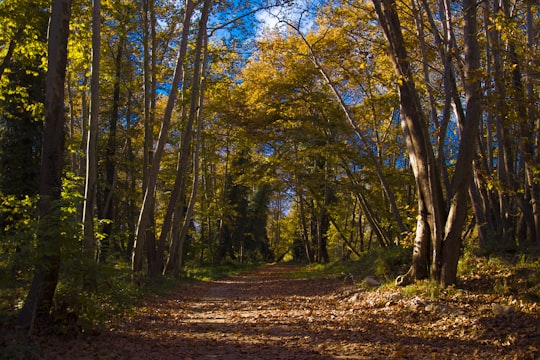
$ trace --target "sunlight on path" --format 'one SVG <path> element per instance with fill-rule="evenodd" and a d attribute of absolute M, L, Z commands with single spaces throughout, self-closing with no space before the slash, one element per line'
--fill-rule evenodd
<path fill-rule="evenodd" d="M 111 323 L 109 333 L 72 342 L 70 350 L 57 356 L 45 356 L 46 359 L 121 359 L 125 360 L 152 359 L 255 359 L 259 360 L 296 359 L 445 359 L 453 358 L 513 359 L 512 349 L 481 335 L 474 305 L 456 313 L 414 312 L 392 287 L 370 290 L 345 282 L 341 279 L 291 279 L 284 276 L 298 268 L 288 265 L 268 265 L 251 272 L 226 279 L 182 286 L 175 295 L 145 302 L 131 317 L 120 323 Z M 529 321 L 527 317 L 522 318 L 523 323 Z"/>

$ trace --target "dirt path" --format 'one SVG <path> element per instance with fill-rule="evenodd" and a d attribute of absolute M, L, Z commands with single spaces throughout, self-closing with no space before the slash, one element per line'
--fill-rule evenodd
<path fill-rule="evenodd" d="M 178 294 L 143 304 L 132 316 L 121 323 L 111 325 L 108 333 L 68 341 L 49 342 L 44 348 L 44 359 L 320 359 L 446 359 L 453 358 L 510 359 L 535 359 L 538 355 L 538 328 L 535 332 L 538 315 L 517 312 L 501 317 L 494 317 L 490 309 L 479 309 L 472 299 L 460 299 L 459 306 L 450 301 L 441 304 L 418 298 L 404 299 L 393 289 L 367 290 L 339 279 L 317 281 L 288 279 L 283 276 L 295 268 L 289 265 L 268 265 L 250 273 L 217 281 L 181 287 Z"/>

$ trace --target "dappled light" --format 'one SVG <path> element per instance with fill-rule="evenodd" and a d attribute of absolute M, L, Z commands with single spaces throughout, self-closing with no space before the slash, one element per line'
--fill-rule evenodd
<path fill-rule="evenodd" d="M 145 301 L 128 318 L 111 321 L 101 335 L 65 342 L 59 339 L 43 343 L 45 358 L 85 359 L 89 358 L 120 359 L 178 358 L 187 359 L 235 359 L 242 358 L 265 359 L 378 359 L 398 358 L 426 359 L 476 356 L 487 359 L 504 358 L 534 359 L 538 353 L 537 342 L 538 306 L 524 307 L 513 305 L 515 310 L 508 314 L 495 314 L 484 296 L 473 293 L 458 292 L 436 299 L 418 295 L 407 297 L 391 286 L 372 290 L 353 283 L 340 276 L 323 279 L 292 279 L 286 275 L 299 270 L 296 265 L 270 265 L 244 274 L 221 280 L 180 287 L 174 294 Z"/>
<path fill-rule="evenodd" d="M 536 1 L 478 0 L 134 0 L 0 0 L 0 359 L 435 359 L 460 358 L 539 359 L 540 243 L 540 75 L 539 9 Z"/>

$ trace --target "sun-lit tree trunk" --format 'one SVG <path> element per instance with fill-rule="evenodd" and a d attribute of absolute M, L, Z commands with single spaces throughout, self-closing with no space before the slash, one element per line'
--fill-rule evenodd
<path fill-rule="evenodd" d="M 40 325 L 50 324 L 49 315 L 58 281 L 60 262 L 60 240 L 62 236 L 61 215 L 59 205 L 61 197 L 65 118 L 64 101 L 64 90 L 67 61 L 67 46 L 71 13 L 71 0 L 53 0 L 48 35 L 48 67 L 45 92 L 45 119 L 39 191 L 40 195 L 39 208 L 39 224 L 37 237 L 39 254 L 37 258 L 34 276 L 30 290 L 18 319 L 18 325 L 31 332 L 35 324 Z"/>
<path fill-rule="evenodd" d="M 422 56 L 422 67 L 424 80 L 427 85 L 427 89 L 429 104 L 429 118 L 437 130 L 435 143 L 437 164 L 441 172 L 445 193 L 450 193 L 451 189 L 444 148 L 445 146 L 447 130 L 450 119 L 450 113 L 455 85 L 450 49 L 451 45 L 451 21 L 443 8 L 440 13 L 443 17 L 443 31 L 444 41 L 441 36 L 434 22 L 427 0 L 423 0 L 422 4 L 417 4 L 417 0 L 412 0 L 411 5 L 417 30 L 417 36 L 419 43 Z M 425 41 L 426 33 L 426 26 L 422 16 L 424 12 L 427 17 L 432 31 L 439 54 L 444 63 L 444 84 L 445 98 L 441 121 L 439 121 L 439 114 L 432 85 L 430 63 L 428 59 L 428 46 Z M 461 103 L 457 102 L 460 108 Z"/>
<path fill-rule="evenodd" d="M 413 264 L 407 276 L 396 279 L 398 283 L 405 283 L 412 278 L 422 278 L 428 275 L 445 286 L 452 284 L 456 281 L 457 265 L 461 240 L 461 235 L 467 212 L 467 199 L 470 182 L 472 178 L 472 161 L 475 153 L 469 150 L 475 147 L 478 127 L 482 115 L 481 100 L 481 86 L 479 73 L 480 61 L 476 31 L 476 2 L 468 0 L 464 1 L 465 82 L 466 114 L 460 126 L 460 140 L 458 156 L 449 193 L 449 206 L 447 210 L 441 184 L 441 176 L 429 137 L 429 132 L 415 84 L 411 66 L 403 37 L 399 18 L 394 0 L 374 0 L 376 13 L 388 43 L 397 78 L 400 98 L 402 125 L 406 138 L 408 151 L 418 190 L 419 213 L 413 257 Z M 431 252 L 431 266 L 428 272 L 425 265 Z"/>
<path fill-rule="evenodd" d="M 83 250 L 86 260 L 84 278 L 84 286 L 88 289 L 93 289 L 97 286 L 96 281 L 96 274 L 94 265 L 96 245 L 94 231 L 94 217 L 96 202 L 97 178 L 97 145 L 100 99 L 100 58 L 101 16 L 101 0 L 93 0 L 92 15 L 92 57 L 91 80 L 91 102 L 90 115 L 88 129 L 86 155 L 86 172 L 82 222 L 83 224 L 83 240 L 82 244 Z"/>
<path fill-rule="evenodd" d="M 442 245 L 441 285 L 446 286 L 456 283 L 458 260 L 462 234 L 467 212 L 467 198 L 472 177 L 472 165 L 474 157 L 474 152 L 469 150 L 475 148 L 478 129 L 482 116 L 482 91 L 480 65 L 480 54 L 477 36 L 477 5 L 475 0 L 463 0 L 464 24 L 464 34 L 465 76 L 464 82 L 466 107 L 465 123 L 459 124 L 461 132 L 459 150 L 452 181 L 452 197 L 450 201 L 450 209 L 446 221 L 444 239 Z"/>
<path fill-rule="evenodd" d="M 164 237 L 170 232 L 171 223 L 166 223 L 168 216 L 172 217 L 175 208 L 178 201 L 176 187 L 185 187 L 187 178 L 187 169 L 189 162 L 190 154 L 192 154 L 193 160 L 193 180 L 190 198 L 184 218 L 180 230 L 171 242 L 171 249 L 169 257 L 167 261 L 167 268 L 172 270 L 175 274 L 179 272 L 182 261 L 183 248 L 187 233 L 192 221 L 193 212 L 198 191 L 199 180 L 200 148 L 200 141 L 194 137 L 202 131 L 202 111 L 204 95 L 204 77 L 208 55 L 207 42 L 208 38 L 207 33 L 207 24 L 209 15 L 211 8 L 211 0 L 205 0 L 204 2 L 199 25 L 197 41 L 195 51 L 195 58 L 194 75 L 192 81 L 191 98 L 187 124 L 182 139 L 180 153 L 180 157 L 175 186 L 171 195 L 170 202 L 161 232 L 160 241 L 164 241 Z M 190 150 L 191 144 L 194 139 L 196 141 L 193 153 Z M 178 188 L 178 194 L 183 192 Z"/>
<path fill-rule="evenodd" d="M 421 107 L 413 76 L 408 54 L 405 48 L 401 27 L 394 0 L 373 0 L 380 24 L 386 36 L 398 81 L 398 87 L 400 98 L 402 125 L 406 138 L 410 161 L 415 177 L 418 193 L 419 209 L 417 230 L 413 258 L 413 265 L 411 271 L 414 278 L 423 278 L 426 270 L 415 268 L 416 264 L 425 264 L 425 259 L 414 260 L 414 256 L 426 255 L 425 244 L 426 232 L 429 232 L 431 241 L 431 276 L 438 280 L 437 270 L 441 263 L 440 247 L 442 240 L 443 226 L 442 219 L 444 214 L 442 190 L 432 146 L 429 140 L 429 134 L 426 121 Z M 416 246 L 424 246 L 421 250 Z"/>
<path fill-rule="evenodd" d="M 173 110 L 176 102 L 180 81 L 183 77 L 183 66 L 186 52 L 191 19 L 194 9 L 194 4 L 192 0 L 186 0 L 184 19 L 182 27 L 182 34 L 180 46 L 176 63 L 175 70 L 170 92 L 162 121 L 161 127 L 151 165 L 144 194 L 143 203 L 139 215 L 132 257 L 132 269 L 134 273 L 139 274 L 143 271 L 143 256 L 146 234 L 153 219 L 151 217 L 155 199 L 155 189 L 162 156 L 167 141 L 169 128 Z"/>

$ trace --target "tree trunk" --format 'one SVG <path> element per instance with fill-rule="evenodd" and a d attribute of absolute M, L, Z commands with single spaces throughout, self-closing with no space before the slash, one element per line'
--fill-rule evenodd
<path fill-rule="evenodd" d="M 34 276 L 30 290 L 18 319 L 18 325 L 27 329 L 31 334 L 34 324 L 43 325 L 49 324 L 49 315 L 58 281 L 60 262 L 60 239 L 62 235 L 61 216 L 58 202 L 61 198 L 62 175 L 65 113 L 64 108 L 64 93 L 65 75 L 67 63 L 67 45 L 69 33 L 69 23 L 71 15 L 71 0 L 53 0 L 49 28 L 48 53 L 48 70 L 46 79 L 45 120 L 41 166 L 38 239 L 39 252 Z"/>
<path fill-rule="evenodd" d="M 14 36 L 10 41 L 8 47 L 8 49 L 1 63 L 0 64 L 0 81 L 7 67 L 8 67 L 12 57 L 14 51 L 17 44 L 21 39 L 24 33 L 25 28 L 27 24 L 21 24 L 17 30 L 17 31 Z"/>
<path fill-rule="evenodd" d="M 527 116 L 532 126 L 531 140 L 533 150 L 531 156 L 531 160 L 532 164 L 540 164 L 540 127 L 539 104 L 538 93 L 535 89 L 534 83 L 536 78 L 534 74 L 534 65 L 535 57 L 529 55 L 526 60 L 527 62 L 525 80 L 526 90 L 528 101 Z M 531 189 L 531 205 L 533 213 L 536 232 L 536 239 L 533 239 L 538 247 L 540 244 L 540 186 L 537 175 L 535 180 L 532 175 L 532 169 L 528 168 L 528 182 Z M 528 48 L 532 48 L 535 41 L 535 32 L 533 10 L 534 1 L 528 1 L 526 16 L 527 18 L 527 44 Z"/>
<path fill-rule="evenodd" d="M 461 136 L 458 156 L 452 181 L 452 196 L 449 214 L 446 223 L 444 240 L 442 246 L 443 263 L 441 270 L 441 282 L 444 287 L 455 283 L 456 279 L 462 232 L 467 212 L 467 197 L 472 178 L 472 167 L 474 152 L 469 150 L 475 148 L 478 129 L 482 114 L 482 92 L 480 70 L 480 55 L 477 37 L 477 6 L 475 0 L 463 0 L 464 17 L 465 75 L 464 83 L 466 100 L 466 108 L 465 123 L 461 125 Z"/>
<path fill-rule="evenodd" d="M 404 42 L 394 0 L 374 0 L 375 8 L 380 22 L 388 42 L 398 81 L 398 87 L 400 98 L 402 125 L 406 138 L 410 161 L 413 169 L 418 190 L 419 201 L 424 212 L 419 211 L 419 218 L 425 220 L 424 227 L 417 227 L 417 238 L 424 238 L 418 233 L 421 229 L 430 231 L 431 235 L 432 264 L 431 269 L 433 278 L 438 279 L 438 269 L 441 262 L 439 249 L 442 241 L 442 218 L 444 201 L 442 195 L 442 191 L 432 147 L 428 135 L 427 123 L 422 112 L 420 102 L 414 81 L 407 51 L 404 46 Z M 422 269 L 415 269 L 413 273 L 422 274 Z"/>
<path fill-rule="evenodd" d="M 101 245 L 99 253 L 99 262 L 105 262 L 111 246 L 111 240 L 115 210 L 114 203 L 114 191 L 117 178 L 116 158 L 117 124 L 120 116 L 119 112 L 120 102 L 120 88 L 122 65 L 123 50 L 125 37 L 121 36 L 119 40 L 115 62 L 115 75 L 113 89 L 113 100 L 109 123 L 109 133 L 107 143 L 105 163 L 106 183 L 106 198 L 102 214 L 102 218 L 110 220 L 103 225 L 103 232 L 104 238 Z"/>
<path fill-rule="evenodd" d="M 129 135 L 131 131 L 131 106 L 132 96 L 130 91 L 128 91 L 127 99 L 126 120 L 126 132 L 128 135 L 126 139 L 125 155 L 127 160 L 126 173 L 126 191 L 127 197 L 125 205 L 125 211 L 127 218 L 128 237 L 126 247 L 126 255 L 129 259 L 133 249 L 136 227 L 137 215 L 135 209 L 134 200 L 136 193 L 136 180 L 135 157 L 131 139 Z"/>
<path fill-rule="evenodd" d="M 83 250 L 86 260 L 83 283 L 86 289 L 95 289 L 97 285 L 95 265 L 95 250 L 96 246 L 94 232 L 94 217 L 96 200 L 97 180 L 97 145 L 99 114 L 99 110 L 100 106 L 99 102 L 100 84 L 99 80 L 100 72 L 100 39 L 101 17 L 101 0 L 93 0 L 92 21 L 92 59 L 91 82 L 91 108 L 88 129 L 86 159 L 86 168 L 85 193 L 83 207 L 83 240 L 82 244 Z"/>
<path fill-rule="evenodd" d="M 187 174 L 185 174 L 189 160 L 189 147 L 192 139 L 196 142 L 193 153 L 193 179 L 190 197 L 186 212 L 184 218 L 176 220 L 182 225 L 172 240 L 171 247 L 176 253 L 171 250 L 166 269 L 172 269 L 173 273 L 178 273 L 183 262 L 183 253 L 184 245 L 189 230 L 192 226 L 192 218 L 198 192 L 199 184 L 200 154 L 201 144 L 201 140 L 196 138 L 201 135 L 202 127 L 202 111 L 204 100 L 204 96 L 206 65 L 208 57 L 208 47 L 207 24 L 209 15 L 211 8 L 211 1 L 205 0 L 199 25 L 199 30 L 196 48 L 196 63 L 194 69 L 194 74 L 189 115 L 188 116 L 188 122 L 182 142 L 181 153 L 181 158 L 178 173 L 183 175 L 182 185 L 185 186 Z M 196 123 L 195 134 L 190 133 L 194 122 Z M 171 260 L 174 262 L 171 267 L 169 263 Z"/>
<path fill-rule="evenodd" d="M 194 8 L 193 0 L 187 0 L 185 8 L 184 20 L 182 30 L 182 37 L 177 59 L 174 76 L 166 106 L 155 152 L 152 161 L 151 168 L 148 174 L 148 179 L 142 206 L 139 215 L 132 257 L 132 269 L 134 273 L 139 274 L 143 271 L 143 254 L 145 238 L 147 232 L 152 221 L 151 215 L 155 199 L 154 193 L 161 160 L 167 140 L 169 127 L 178 92 L 180 81 L 183 77 L 183 65 L 187 48 L 190 23 Z"/>
<path fill-rule="evenodd" d="M 186 125 L 182 138 L 180 152 L 180 157 L 173 189 L 171 193 L 159 240 L 159 257 L 160 265 L 163 264 L 163 251 L 166 238 L 169 235 L 171 227 L 171 221 L 176 208 L 179 196 L 187 182 L 187 170 L 190 158 L 194 127 L 194 124 L 200 116 L 202 92 L 201 80 L 203 76 L 202 72 L 204 68 L 206 50 L 202 48 L 206 46 L 206 33 L 208 17 L 210 9 L 210 2 L 205 0 L 202 11 L 201 18 L 199 22 L 198 36 L 195 51 L 195 61 L 192 82 L 190 108 Z M 186 214 L 186 221 L 190 214 L 189 208 Z M 190 221 L 184 222 L 184 226 L 189 226 Z M 190 204 L 194 203 L 195 199 L 191 197 Z M 163 271 L 163 267 L 155 270 L 158 271 Z M 191 195 L 196 196 L 196 191 Z M 178 246 L 174 246 L 171 248 L 178 248 Z"/>
<path fill-rule="evenodd" d="M 297 201 L 298 205 L 299 214 L 301 230 L 301 235 L 303 242 L 305 252 L 308 263 L 311 264 L 313 259 L 312 251 L 309 242 L 309 236 L 308 225 L 306 219 L 305 202 L 303 193 L 304 193 L 302 186 L 300 182 L 298 174 L 295 174 L 295 192 L 298 199 Z"/>

